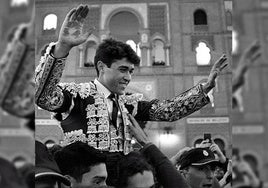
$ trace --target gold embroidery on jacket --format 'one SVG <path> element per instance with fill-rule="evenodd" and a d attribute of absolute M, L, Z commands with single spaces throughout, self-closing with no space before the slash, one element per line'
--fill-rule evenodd
<path fill-rule="evenodd" d="M 123 99 L 119 99 L 119 105 L 122 112 L 122 124 L 115 130 L 115 126 L 110 124 L 111 123 L 109 117 L 108 108 L 103 95 L 97 92 L 95 85 L 92 83 L 83 83 L 79 84 L 71 83 L 61 83 L 60 86 L 65 90 L 69 91 L 73 97 L 77 97 L 77 93 L 79 96 L 83 96 L 84 99 L 90 96 L 94 98 L 94 104 L 88 104 L 85 109 L 86 110 L 87 128 L 87 133 L 80 132 L 82 131 L 65 134 L 65 143 L 71 143 L 75 140 L 79 140 L 86 142 L 90 145 L 98 149 L 103 150 L 107 150 L 111 152 L 115 152 L 122 151 L 125 153 L 131 152 L 131 137 L 129 129 L 127 125 L 129 124 L 129 120 L 127 115 L 128 111 L 125 107 Z M 133 100 L 130 104 L 134 105 Z M 78 133 L 82 135 L 78 137 Z M 72 134 L 76 134 L 73 137 Z"/>
<path fill-rule="evenodd" d="M 50 55 L 50 53 L 55 43 L 50 43 L 46 50 L 46 53 L 41 57 L 40 62 L 35 72 L 35 79 L 36 87 L 35 98 L 37 105 L 46 110 L 51 111 L 55 110 L 58 108 L 60 108 L 63 103 L 64 97 L 61 88 L 57 85 L 59 82 L 63 72 L 63 70 L 65 66 L 66 58 L 58 59 L 56 59 Z"/>
<path fill-rule="evenodd" d="M 200 84 L 196 86 L 179 95 L 170 100 L 162 100 L 164 101 L 155 100 L 155 101 L 151 108 L 149 112 L 150 114 L 150 120 L 153 121 L 175 121 L 184 117 L 198 110 L 210 102 L 207 96 L 203 93 L 201 85 Z"/>

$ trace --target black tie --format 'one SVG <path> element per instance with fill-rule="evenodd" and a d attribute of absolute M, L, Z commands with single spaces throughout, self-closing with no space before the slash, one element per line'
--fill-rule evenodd
<path fill-rule="evenodd" d="M 112 123 L 116 128 L 117 126 L 116 121 L 117 123 L 118 109 L 118 104 L 117 99 L 115 95 L 115 93 L 114 95 L 113 93 L 109 95 L 109 97 L 112 101 L 113 102 L 112 117 Z"/>

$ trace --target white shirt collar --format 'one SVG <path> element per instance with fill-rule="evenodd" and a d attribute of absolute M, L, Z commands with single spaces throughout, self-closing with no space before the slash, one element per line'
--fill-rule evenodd
<path fill-rule="evenodd" d="M 95 78 L 94 83 L 96 85 L 97 89 L 98 92 L 104 94 L 104 97 L 107 98 L 108 98 L 111 93 L 109 89 L 108 89 L 101 83 L 96 79 L 98 78 Z"/>

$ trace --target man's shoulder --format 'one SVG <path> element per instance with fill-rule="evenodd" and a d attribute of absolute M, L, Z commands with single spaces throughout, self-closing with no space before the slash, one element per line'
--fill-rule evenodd
<path fill-rule="evenodd" d="M 97 92 L 96 87 L 94 84 L 95 83 L 90 82 L 82 83 L 77 83 L 72 82 L 68 83 L 59 83 L 59 85 L 62 89 L 63 90 L 67 91 L 73 95 L 76 98 L 78 93 L 80 97 L 84 99 Z"/>

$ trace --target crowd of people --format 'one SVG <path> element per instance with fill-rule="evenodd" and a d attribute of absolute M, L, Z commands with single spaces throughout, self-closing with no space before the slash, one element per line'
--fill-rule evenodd
<path fill-rule="evenodd" d="M 191 188 L 204 188 L 255 187 L 257 188 L 262 187 L 262 183 L 247 162 L 241 159 L 239 161 L 232 159 L 228 159 L 223 153 L 217 144 L 212 140 L 204 140 L 196 147 L 186 147 L 182 149 L 170 159 L 165 156 L 148 138 L 136 120 L 131 116 L 132 123 L 130 127 L 131 131 L 141 146 L 140 150 L 130 152 L 117 161 L 113 177 L 115 181 L 108 183 L 109 174 L 107 171 L 107 163 L 109 163 L 109 155 L 81 141 L 77 141 L 66 146 L 55 146 L 47 150 L 45 145 L 37 141 L 36 146 L 36 171 L 35 180 L 37 188 L 41 188 L 44 183 L 53 187 L 57 184 L 61 184 L 61 187 L 96 187 L 141 188 L 159 187 L 168 188 L 184 187 Z M 47 172 L 43 179 L 51 177 L 51 169 L 55 169 L 53 172 L 57 174 L 57 178 L 51 179 L 55 181 L 43 181 L 38 169 L 42 169 L 44 174 Z M 53 168 L 50 166 L 53 162 Z M 234 163 L 232 168 L 232 160 Z"/>
<path fill-rule="evenodd" d="M 203 140 L 202 143 L 195 147 L 186 147 L 178 151 L 177 154 L 169 159 L 151 142 L 137 122 L 132 118 L 131 130 L 138 142 L 143 147 L 138 151 L 133 151 L 122 157 L 116 164 L 113 185 L 106 183 L 109 176 L 106 165 L 109 161 L 107 153 L 94 148 L 86 143 L 79 141 L 73 143 L 65 146 L 55 145 L 49 149 L 39 141 L 35 141 L 35 165 L 27 163 L 20 168 L 16 168 L 15 165 L 6 159 L 0 158 L 0 188 L 49 188 L 68 187 L 79 188 L 102 187 L 114 187 L 123 188 L 144 187 L 142 188 L 153 187 L 174 188 L 179 187 L 196 188 L 207 187 L 216 188 L 243 187 L 262 188 L 262 183 L 258 175 L 249 164 L 243 159 L 233 154 L 232 159 L 228 159 L 213 140 Z"/>

